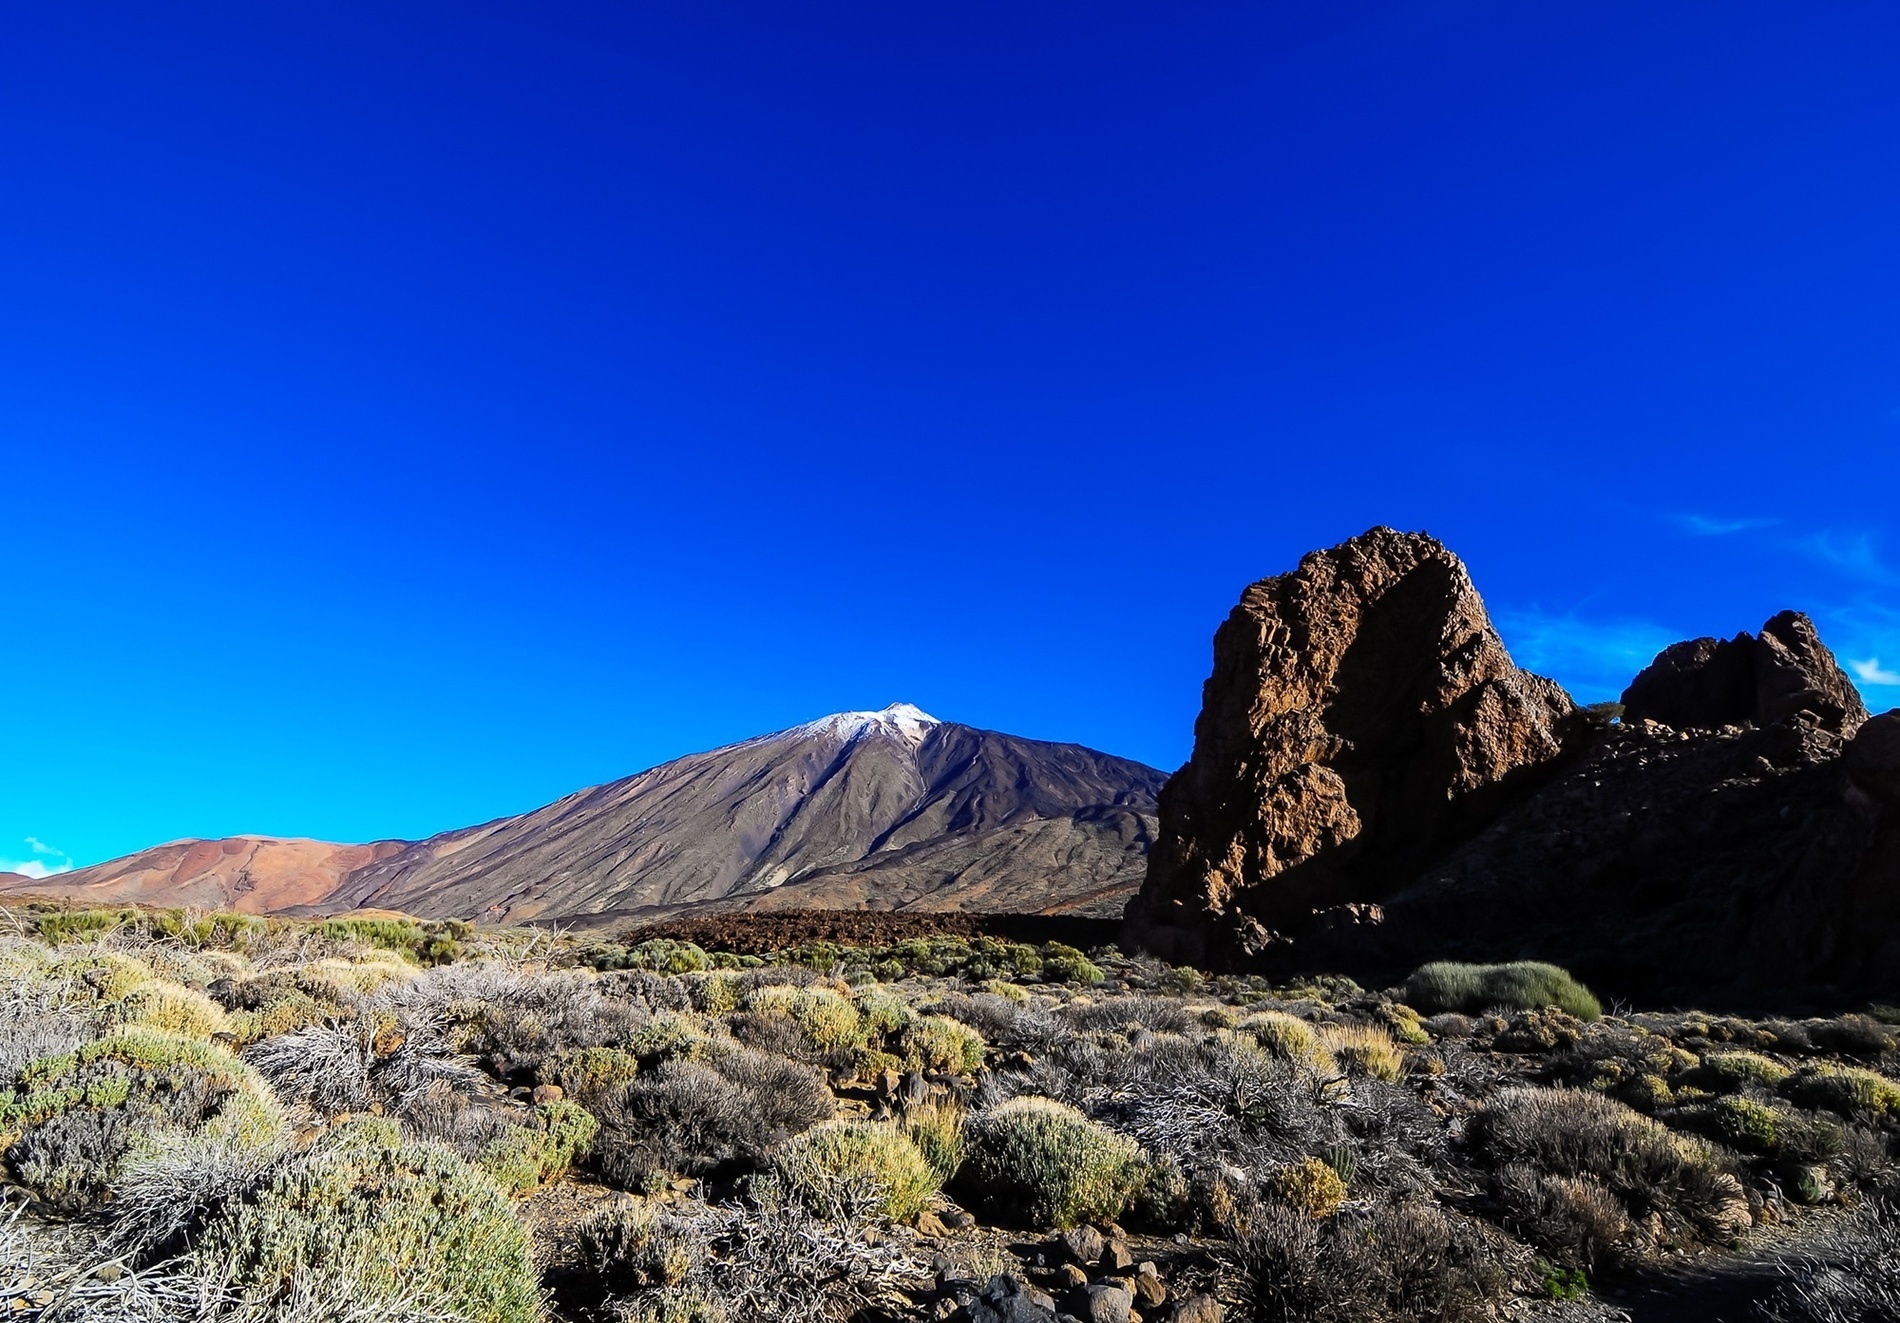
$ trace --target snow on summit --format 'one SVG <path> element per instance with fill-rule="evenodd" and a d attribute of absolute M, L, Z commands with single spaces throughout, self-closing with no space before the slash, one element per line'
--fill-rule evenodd
<path fill-rule="evenodd" d="M 874 733 L 893 735 L 913 743 L 920 743 L 931 729 L 940 723 L 938 719 L 907 703 L 894 703 L 879 711 L 856 711 L 836 713 L 795 728 L 797 734 L 830 736 L 847 740 Z"/>

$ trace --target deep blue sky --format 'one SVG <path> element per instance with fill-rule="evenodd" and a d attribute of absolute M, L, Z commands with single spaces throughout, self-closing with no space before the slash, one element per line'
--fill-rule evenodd
<path fill-rule="evenodd" d="M 1464 555 L 1517 657 L 1600 699 L 1671 638 L 1752 628 L 1784 605 L 1809 609 L 1878 709 L 1900 701 L 1900 540 L 1900 6 L 1865 3 L 809 4 L 87 4 L 12 6 L 0 22 L 0 572 L 11 631 L 0 665 L 0 860 L 85 863 L 179 835 L 413 836 L 531 807 L 576 787 L 833 710 L 911 700 L 940 716 L 1175 765 L 1187 754 L 1212 631 L 1244 584 L 1378 522 L 1432 531 Z"/>

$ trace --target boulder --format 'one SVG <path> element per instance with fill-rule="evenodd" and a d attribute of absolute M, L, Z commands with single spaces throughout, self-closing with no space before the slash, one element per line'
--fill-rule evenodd
<path fill-rule="evenodd" d="M 1316 912 L 1371 901 L 1515 802 L 1581 727 L 1569 696 L 1554 682 L 1517 669 L 1504 648 L 1460 559 L 1429 536 L 1376 528 L 1331 550 L 1308 554 L 1295 571 L 1251 585 L 1217 633 L 1191 758 L 1161 792 L 1161 826 L 1142 889 L 1128 909 L 1129 936 L 1162 956 L 1206 965 L 1243 960 L 1304 926 Z"/>
<path fill-rule="evenodd" d="M 1676 729 L 1712 730 L 1749 724 L 1764 726 L 1793 719 L 1804 712 L 1823 729 L 1850 736 L 1868 717 L 1858 692 L 1819 637 L 1811 620 L 1800 612 L 1784 611 L 1766 622 L 1758 636 L 1742 632 L 1729 641 L 1701 638 L 1670 645 L 1633 680 L 1622 696 L 1625 721 L 1651 720 Z"/>

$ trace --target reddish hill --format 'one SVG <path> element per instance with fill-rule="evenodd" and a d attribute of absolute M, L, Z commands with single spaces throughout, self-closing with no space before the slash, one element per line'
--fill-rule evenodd
<path fill-rule="evenodd" d="M 389 841 L 360 845 L 342 845 L 310 840 L 247 836 L 216 840 L 184 840 L 157 846 L 119 859 L 47 878 L 35 879 L 0 873 L 0 895 L 36 895 L 105 906 L 129 903 L 229 909 L 247 913 L 277 913 L 322 905 L 353 872 L 402 851 L 406 843 Z"/>

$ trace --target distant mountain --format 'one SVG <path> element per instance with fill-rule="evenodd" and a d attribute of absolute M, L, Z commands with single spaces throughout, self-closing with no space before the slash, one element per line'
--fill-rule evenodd
<path fill-rule="evenodd" d="M 100 903 L 229 905 L 256 912 L 331 913 L 363 908 L 398 910 L 425 917 L 602 922 L 695 909 L 869 908 L 1117 915 L 1142 879 L 1163 772 L 1079 746 L 1039 742 L 946 722 L 901 703 L 877 712 L 843 713 L 772 735 L 677 760 L 629 778 L 576 793 L 538 810 L 415 842 L 346 846 L 251 837 L 172 844 L 26 886 L 0 882 L 0 891 L 85 897 Z"/>

